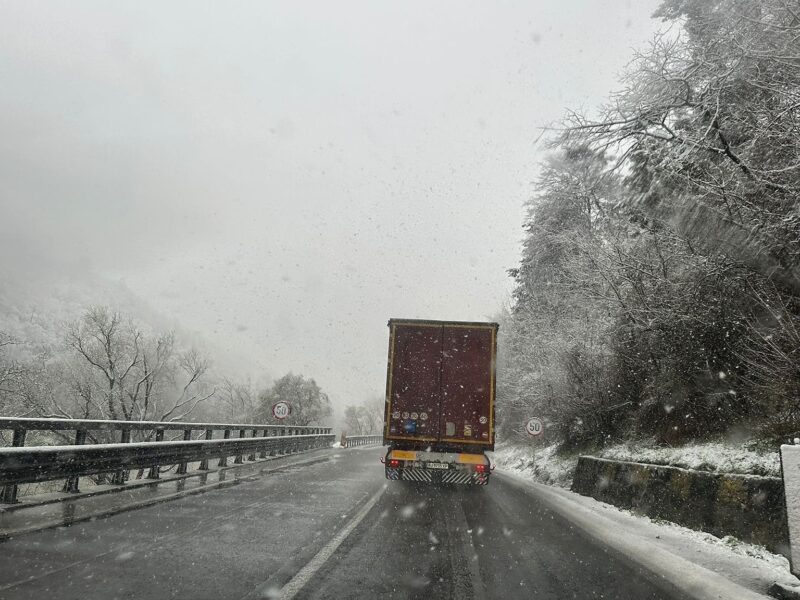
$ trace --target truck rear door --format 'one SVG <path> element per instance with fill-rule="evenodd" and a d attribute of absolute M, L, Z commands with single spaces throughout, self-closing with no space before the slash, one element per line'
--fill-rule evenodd
<path fill-rule="evenodd" d="M 491 326 L 465 324 L 461 325 L 447 325 L 443 327 L 441 392 L 440 437 L 442 441 L 461 443 L 490 444 L 492 430 L 494 385 L 493 366 L 495 331 Z"/>
<path fill-rule="evenodd" d="M 391 392 L 390 414 L 387 414 L 387 438 L 423 441 L 435 441 L 439 438 L 440 414 L 439 402 L 442 355 L 441 351 L 443 330 L 440 325 L 415 324 L 405 324 L 392 328 L 391 352 L 388 381 L 388 387 Z"/>
<path fill-rule="evenodd" d="M 493 323 L 475 323 L 428 321 L 409 321 L 391 320 L 390 325 L 390 350 L 387 380 L 387 406 L 384 439 L 424 443 L 437 442 L 493 448 L 494 359 L 497 325 Z"/>

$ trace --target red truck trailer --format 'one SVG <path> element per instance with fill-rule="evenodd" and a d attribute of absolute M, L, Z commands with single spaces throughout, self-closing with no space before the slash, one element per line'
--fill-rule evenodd
<path fill-rule="evenodd" d="M 384 444 L 389 446 L 384 462 L 386 479 L 488 485 L 491 466 L 484 452 L 494 450 L 494 420 L 496 341 L 498 327 L 497 323 L 392 319 L 388 322 L 390 332 L 384 429 Z"/>

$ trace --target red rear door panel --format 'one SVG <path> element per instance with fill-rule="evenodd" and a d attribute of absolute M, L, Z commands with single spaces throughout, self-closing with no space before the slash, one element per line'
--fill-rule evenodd
<path fill-rule="evenodd" d="M 388 417 L 389 438 L 423 441 L 433 441 L 438 439 L 440 419 L 439 409 L 442 345 L 442 327 L 425 325 L 403 325 L 395 328 L 392 350 L 393 354 L 390 387 L 392 391 Z"/>
<path fill-rule="evenodd" d="M 441 403 L 440 430 L 442 439 L 446 441 L 474 443 L 478 442 L 490 443 L 492 420 L 493 375 L 490 358 L 493 354 L 494 337 L 492 328 L 465 326 L 445 326 L 443 330 L 442 351 Z"/>

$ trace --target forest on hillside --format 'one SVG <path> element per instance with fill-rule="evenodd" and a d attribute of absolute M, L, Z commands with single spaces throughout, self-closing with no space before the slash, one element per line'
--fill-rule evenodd
<path fill-rule="evenodd" d="M 649 436 L 662 445 L 722 436 L 750 436 L 776 443 L 800 434 L 800 204 L 800 10 L 785 0 L 666 0 L 654 15 L 665 23 L 661 34 L 634 55 L 610 101 L 588 113 L 570 112 L 551 134 L 551 147 L 530 199 L 521 265 L 511 273 L 516 283 L 512 305 L 502 317 L 498 415 L 501 434 L 519 439 L 524 419 L 537 414 L 545 419 L 550 436 L 567 448 L 595 447 L 617 440 Z"/>

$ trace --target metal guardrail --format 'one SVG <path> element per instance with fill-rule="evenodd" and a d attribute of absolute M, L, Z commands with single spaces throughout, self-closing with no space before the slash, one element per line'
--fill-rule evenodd
<path fill-rule="evenodd" d="M 199 470 L 208 470 L 209 458 L 219 458 L 218 467 L 227 466 L 227 458 L 235 455 L 234 464 L 243 463 L 245 453 L 250 461 L 255 460 L 258 452 L 264 459 L 268 454 L 285 453 L 326 446 L 335 440 L 329 427 L 204 423 L 56 419 L 0 418 L 0 430 L 13 430 L 12 448 L 0 448 L 0 485 L 3 485 L 0 503 L 16 503 L 18 484 L 52 480 L 67 477 L 63 490 L 67 492 L 78 492 L 78 477 L 103 473 L 113 473 L 111 483 L 121 485 L 128 479 L 128 469 L 149 467 L 148 479 L 158 479 L 161 465 L 178 465 L 177 474 L 186 474 L 188 462 L 201 461 Z M 75 430 L 74 445 L 24 447 L 27 431 L 66 431 Z M 88 431 L 120 431 L 120 443 L 86 445 Z M 131 442 L 131 431 L 154 431 L 154 442 Z M 183 441 L 163 441 L 164 431 L 183 431 Z M 193 431 L 204 431 L 204 440 L 192 440 Z M 214 431 L 223 431 L 223 439 L 213 440 Z M 231 438 L 231 431 L 239 431 L 239 438 Z"/>
<path fill-rule="evenodd" d="M 301 431 L 307 434 L 316 433 L 331 433 L 331 427 L 281 425 L 207 423 L 203 422 L 153 421 L 103 420 L 79 419 L 0 417 L 0 430 L 28 431 L 101 430 L 123 431 L 142 430 L 242 430 L 273 431 L 282 431 L 281 435 L 299 435 Z"/>
<path fill-rule="evenodd" d="M 353 447 L 377 444 L 382 444 L 383 440 L 383 435 L 377 435 L 347 436 L 346 434 L 342 434 L 341 439 L 341 446 L 346 448 Z"/>
<path fill-rule="evenodd" d="M 124 469 L 151 467 L 155 464 L 175 464 L 249 453 L 260 453 L 266 459 L 266 453 L 295 452 L 325 446 L 334 440 L 333 434 L 257 438 L 136 443 L 120 444 L 101 444 L 78 446 L 45 446 L 26 448 L 0 448 L 0 483 L 7 484 L 31 483 L 73 476 L 84 476 Z"/>

